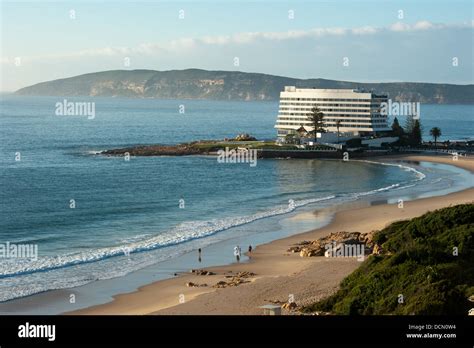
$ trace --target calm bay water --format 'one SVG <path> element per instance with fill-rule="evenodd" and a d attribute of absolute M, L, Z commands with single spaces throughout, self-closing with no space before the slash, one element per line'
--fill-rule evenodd
<path fill-rule="evenodd" d="M 110 148 L 140 144 L 170 144 L 193 140 L 232 137 L 245 131 L 261 139 L 271 139 L 275 137 L 274 125 L 278 104 L 273 102 L 237 102 L 117 99 L 113 98 L 67 98 L 71 101 L 95 101 L 96 115 L 92 121 L 85 116 L 55 116 L 55 104 L 63 99 L 48 97 L 21 97 L 2 95 L 0 125 L 0 242 L 37 244 L 39 251 L 39 260 L 21 259 L 7 259 L 0 262 L 0 301 L 51 289 L 84 284 L 95 280 L 121 276 L 194 248 L 197 240 L 203 245 L 213 242 L 212 236 L 231 237 L 246 230 L 255 233 L 273 228 L 278 219 L 299 210 L 312 209 L 371 196 L 390 197 L 458 187 L 467 181 L 465 173 L 452 171 L 448 166 L 432 166 L 418 163 L 398 166 L 359 162 L 304 160 L 259 160 L 256 168 L 245 164 L 219 164 L 215 158 L 202 156 L 133 158 L 129 161 L 95 155 L 98 151 Z M 426 130 L 436 125 L 442 129 L 445 138 L 460 139 L 473 137 L 473 106 L 422 105 L 422 121 Z M 180 104 L 185 105 L 185 114 L 178 113 Z M 296 208 L 288 206 L 289 199 L 296 201 Z M 130 251 L 134 258 L 126 258 L 123 251 Z M 18 151 L 22 161 L 14 161 Z M 75 201 L 75 209 L 70 208 L 71 199 Z M 184 200 L 184 209 L 179 206 L 180 199 Z"/>

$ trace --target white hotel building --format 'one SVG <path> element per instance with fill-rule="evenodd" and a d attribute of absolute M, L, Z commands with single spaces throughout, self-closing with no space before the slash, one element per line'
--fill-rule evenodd
<path fill-rule="evenodd" d="M 303 126 L 307 132 L 314 130 L 308 118 L 312 108 L 316 106 L 324 113 L 324 127 L 327 132 L 337 132 L 336 120 L 340 120 L 339 133 L 349 133 L 355 135 L 363 135 L 374 134 L 378 131 L 386 131 L 391 129 L 388 125 L 387 115 L 381 115 L 381 102 L 387 102 L 387 95 L 379 95 L 369 92 L 363 92 L 351 89 L 323 89 L 297 88 L 293 86 L 286 86 L 284 91 L 280 93 L 280 101 L 279 112 L 275 127 L 277 130 L 279 139 L 289 134 L 295 134 L 298 129 Z"/>

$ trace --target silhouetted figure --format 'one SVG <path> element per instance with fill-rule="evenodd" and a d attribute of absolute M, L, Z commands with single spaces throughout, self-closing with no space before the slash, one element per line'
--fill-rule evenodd
<path fill-rule="evenodd" d="M 252 247 L 253 246 L 249 245 L 248 250 L 249 253 L 253 252 L 252 251 Z"/>
<path fill-rule="evenodd" d="M 198 261 L 201 262 L 202 260 L 201 255 L 202 251 L 200 247 L 198 250 Z"/>

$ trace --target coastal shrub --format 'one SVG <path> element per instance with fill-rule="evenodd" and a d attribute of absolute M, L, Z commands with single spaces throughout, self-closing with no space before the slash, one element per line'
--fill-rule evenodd
<path fill-rule="evenodd" d="M 303 312 L 324 311 L 342 315 L 465 315 L 472 305 L 467 298 L 474 294 L 474 204 L 463 204 L 434 211 L 410 220 L 396 222 L 375 234 L 374 241 L 382 246 L 383 254 L 369 256 L 360 267 L 341 282 L 339 290 L 331 296 L 304 308 Z M 402 302 L 399 295 L 403 296 Z"/>
<path fill-rule="evenodd" d="M 346 145 L 349 147 L 361 147 L 362 145 L 362 140 L 359 138 L 353 138 L 355 139 L 350 139 L 346 141 Z"/>

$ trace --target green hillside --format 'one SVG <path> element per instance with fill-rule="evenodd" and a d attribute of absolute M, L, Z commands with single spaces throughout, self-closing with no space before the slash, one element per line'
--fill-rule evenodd
<path fill-rule="evenodd" d="M 383 255 L 370 255 L 358 269 L 342 281 L 340 289 L 332 296 L 305 308 L 305 312 L 324 311 L 342 315 L 384 315 L 388 314 L 403 315 L 415 314 L 420 315 L 467 315 L 468 311 L 474 304 L 466 299 L 474 294 L 474 204 L 465 204 L 434 211 L 408 221 L 396 222 L 376 234 L 376 240 L 382 247 Z M 453 255 L 454 246 L 458 248 L 458 256 Z M 399 294 L 403 295 L 403 303 L 399 303 Z"/>

